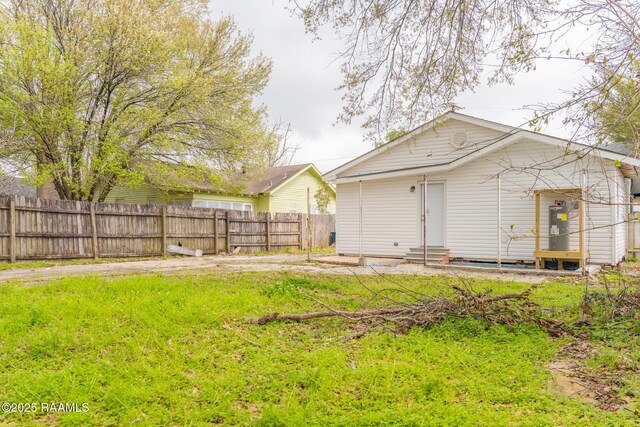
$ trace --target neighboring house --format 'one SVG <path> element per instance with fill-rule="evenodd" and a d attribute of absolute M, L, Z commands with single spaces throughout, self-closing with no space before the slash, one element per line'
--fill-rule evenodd
<path fill-rule="evenodd" d="M 169 204 L 189 206 L 252 211 L 297 213 L 305 213 L 307 209 L 307 188 L 310 188 L 312 213 L 319 213 L 315 195 L 323 186 L 322 175 L 313 164 L 301 164 L 268 168 L 259 180 L 246 182 L 240 194 L 232 194 L 226 193 L 206 182 L 189 184 L 193 191 L 185 192 L 173 192 L 165 193 L 146 184 L 138 187 L 118 186 L 108 196 L 105 201 L 110 202 L 149 204 Z M 329 213 L 335 213 L 335 190 L 330 185 L 326 185 L 330 193 L 331 200 L 328 206 Z"/>
<path fill-rule="evenodd" d="M 618 145 L 589 146 L 456 113 L 450 112 L 325 174 L 324 178 L 335 183 L 337 194 L 337 249 L 338 254 L 422 258 L 424 199 L 423 184 L 426 178 L 427 252 L 446 253 L 453 261 L 525 262 L 576 255 L 577 251 L 591 263 L 616 264 L 624 258 L 626 249 L 626 221 L 629 208 L 631 179 L 640 163 L 629 151 Z M 550 234 L 555 246 L 561 235 L 569 235 L 569 249 L 544 258 L 540 251 L 550 250 Z M 554 205 L 568 205 L 567 214 L 551 213 Z M 557 220 L 569 226 L 569 232 L 558 233 Z M 541 241 L 536 249 L 536 233 Z M 435 259 L 446 261 L 446 255 Z"/>
<path fill-rule="evenodd" d="M 22 178 L 18 177 L 4 175 L 0 175 L 0 194 L 30 197 L 36 197 L 37 191 L 36 187 L 25 182 Z M 51 198 L 57 200 L 59 199 L 58 193 L 52 187 L 51 192 Z"/>

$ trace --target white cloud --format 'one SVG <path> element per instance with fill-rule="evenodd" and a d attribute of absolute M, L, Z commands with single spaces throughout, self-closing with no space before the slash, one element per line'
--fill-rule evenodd
<path fill-rule="evenodd" d="M 211 7 L 213 18 L 232 14 L 243 32 L 252 32 L 255 38 L 254 49 L 273 59 L 274 65 L 271 81 L 263 96 L 258 101 L 266 104 L 274 121 L 281 119 L 291 124 L 293 130 L 292 141 L 302 147 L 295 155 L 294 162 L 314 162 L 323 173 L 371 149 L 371 144 L 362 140 L 363 132 L 357 123 L 349 126 L 343 124 L 333 125 L 342 108 L 341 94 L 334 89 L 342 82 L 338 62 L 332 62 L 341 44 L 328 29 L 322 33 L 323 39 L 314 41 L 311 35 L 305 33 L 303 23 L 284 8 L 290 4 L 288 0 L 257 1 L 235 0 L 212 0 Z M 514 85 L 502 84 L 490 87 L 482 86 L 473 93 L 464 93 L 458 97 L 457 104 L 463 107 L 463 113 L 516 126 L 526 124 L 532 115 L 531 111 L 521 109 L 524 105 L 563 100 L 567 97 L 559 88 L 572 88 L 578 80 L 589 74 L 582 64 L 569 61 L 542 61 L 535 72 L 517 76 Z M 561 119 L 556 119 L 544 131 L 557 136 L 568 137 L 571 133 L 561 124 Z"/>

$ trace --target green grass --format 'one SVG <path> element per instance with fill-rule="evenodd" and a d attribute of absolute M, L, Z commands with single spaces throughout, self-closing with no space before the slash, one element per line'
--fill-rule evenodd
<path fill-rule="evenodd" d="M 54 260 L 17 261 L 12 263 L 8 262 L 0 262 L 0 271 L 15 269 L 23 269 L 42 268 L 67 265 L 87 265 L 109 263 L 117 263 L 135 261 L 140 261 L 157 259 L 161 259 L 157 257 L 135 257 L 131 258 L 111 258 L 89 259 L 76 259 Z"/>
<path fill-rule="evenodd" d="M 255 425 L 259 426 L 340 425 L 443 425 L 532 425 L 623 425 L 632 421 L 626 412 L 609 413 L 554 392 L 546 366 L 563 342 L 534 327 L 518 327 L 513 331 L 479 321 L 452 320 L 398 337 L 387 331 L 375 331 L 358 340 L 342 340 L 353 331 L 340 319 L 319 320 L 307 323 L 279 323 L 262 326 L 249 324 L 241 319 L 271 312 L 299 312 L 319 309 L 307 294 L 342 308 L 354 308 L 367 293 L 353 277 L 275 273 L 212 273 L 205 275 L 65 278 L 40 287 L 25 287 L 19 284 L 0 286 L 0 402 L 88 402 L 89 412 L 61 414 L 16 414 L 0 412 L 0 424 L 115 425 Z M 534 299 L 547 307 L 568 305 L 570 312 L 578 306 L 582 289 L 578 285 L 556 282 L 543 285 L 534 292 Z M 443 276 L 431 278 L 408 276 L 394 279 L 428 294 L 442 293 L 454 279 Z M 476 290 L 492 288 L 495 293 L 525 290 L 530 285 L 512 282 L 474 281 Z M 375 290 L 390 285 L 379 277 L 364 277 L 365 284 Z M 594 364 L 614 364 L 613 355 L 603 354 Z"/>

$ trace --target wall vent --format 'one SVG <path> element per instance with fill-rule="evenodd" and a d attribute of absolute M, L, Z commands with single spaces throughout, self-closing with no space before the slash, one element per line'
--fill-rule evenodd
<path fill-rule="evenodd" d="M 469 138 L 467 133 L 463 131 L 459 131 L 452 134 L 450 143 L 454 148 L 459 149 L 463 148 L 467 146 L 469 141 Z"/>

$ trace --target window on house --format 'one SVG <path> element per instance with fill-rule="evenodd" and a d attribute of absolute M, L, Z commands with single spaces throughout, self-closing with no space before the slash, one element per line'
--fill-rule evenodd
<path fill-rule="evenodd" d="M 153 205 L 157 204 L 157 202 L 155 198 L 149 198 L 147 202 L 147 204 L 152 205 Z"/>
<path fill-rule="evenodd" d="M 290 203 L 290 213 L 297 213 L 297 204 L 295 202 L 291 202 L 293 203 Z"/>
<path fill-rule="evenodd" d="M 197 199 L 192 202 L 194 207 L 210 208 L 217 209 L 237 210 L 246 211 L 253 211 L 253 204 L 249 203 L 237 202 L 215 201 L 207 200 L 197 200 Z"/>
<path fill-rule="evenodd" d="M 312 205 L 312 208 L 311 213 L 313 214 L 317 214 L 321 213 L 319 211 L 318 205 Z"/>
<path fill-rule="evenodd" d="M 116 198 L 115 201 L 115 203 L 125 203 L 125 199 L 123 198 Z"/>

